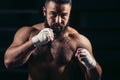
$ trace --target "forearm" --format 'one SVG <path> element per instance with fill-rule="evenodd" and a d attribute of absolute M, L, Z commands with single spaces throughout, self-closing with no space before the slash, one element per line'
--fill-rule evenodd
<path fill-rule="evenodd" d="M 98 64 L 96 64 L 95 68 L 90 69 L 86 69 L 85 76 L 86 80 L 101 80 L 102 70 L 101 66 Z"/>
<path fill-rule="evenodd" d="M 31 52 L 34 48 L 32 41 L 29 41 L 21 45 L 8 48 L 8 49 L 5 54 L 4 62 L 6 67 L 8 68 L 9 67 L 14 67 L 24 64 L 29 58 L 31 54 Z"/>

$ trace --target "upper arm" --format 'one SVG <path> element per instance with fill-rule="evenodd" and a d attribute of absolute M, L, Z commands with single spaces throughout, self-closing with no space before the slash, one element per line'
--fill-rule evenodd
<path fill-rule="evenodd" d="M 30 35 L 31 31 L 31 28 L 29 27 L 23 27 L 21 28 L 15 33 L 13 41 L 10 47 L 17 46 L 19 46 L 26 42 L 28 40 L 29 40 Z"/>
<path fill-rule="evenodd" d="M 77 48 L 83 48 L 88 50 L 93 57 L 92 48 L 92 46 L 90 40 L 85 36 L 79 33 L 73 28 L 69 27 L 69 34 L 70 32 L 69 36 L 75 41 L 76 49 L 77 51 Z"/>
<path fill-rule="evenodd" d="M 79 34 L 78 33 L 78 38 L 77 43 L 78 41 L 77 48 L 81 47 L 79 48 L 82 48 L 87 49 L 92 57 L 95 57 L 93 56 L 92 45 L 89 39 L 83 35 Z"/>
<path fill-rule="evenodd" d="M 80 43 L 78 46 L 80 45 L 81 47 L 85 48 L 89 51 L 92 52 L 92 47 L 91 43 L 89 39 L 83 35 L 80 35 L 79 39 L 79 43 Z"/>

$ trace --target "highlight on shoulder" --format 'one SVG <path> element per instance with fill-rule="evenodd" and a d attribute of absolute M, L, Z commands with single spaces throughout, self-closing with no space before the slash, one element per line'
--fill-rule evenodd
<path fill-rule="evenodd" d="M 69 36 L 72 38 L 79 38 L 80 36 L 79 32 L 73 28 L 72 27 L 68 27 L 67 34 Z"/>
<path fill-rule="evenodd" d="M 32 26 L 32 27 L 38 30 L 43 30 L 41 29 L 45 28 L 45 23 L 39 23 Z"/>

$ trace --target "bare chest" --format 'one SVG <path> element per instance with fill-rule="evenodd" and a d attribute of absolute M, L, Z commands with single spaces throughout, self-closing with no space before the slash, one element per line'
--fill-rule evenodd
<path fill-rule="evenodd" d="M 70 44 L 66 43 L 68 42 L 63 42 L 55 41 L 57 42 L 53 42 L 51 45 L 51 50 L 50 51 L 53 58 L 56 62 L 56 63 L 61 65 L 62 64 L 66 63 L 70 61 L 73 55 L 73 52 L 71 48 Z"/>
<path fill-rule="evenodd" d="M 53 62 L 58 65 L 64 65 L 69 62 L 72 58 L 74 52 L 73 51 L 71 45 L 69 41 L 60 41 L 56 40 L 47 44 L 43 47 L 41 48 L 37 48 L 34 53 L 33 56 L 33 57 L 38 58 L 37 60 L 41 62 Z"/>

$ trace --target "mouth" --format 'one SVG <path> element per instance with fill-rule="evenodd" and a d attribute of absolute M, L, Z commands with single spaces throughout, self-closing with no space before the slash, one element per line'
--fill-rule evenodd
<path fill-rule="evenodd" d="M 60 34 L 62 30 L 61 27 L 54 27 L 52 28 L 54 33 L 56 34 Z"/>
<path fill-rule="evenodd" d="M 60 26 L 53 26 L 52 29 L 55 30 L 61 30 L 63 28 Z"/>
<path fill-rule="evenodd" d="M 55 27 L 54 26 L 53 31 L 58 32 L 62 31 L 61 30 L 61 28 L 59 27 Z"/>
<path fill-rule="evenodd" d="M 55 29 L 61 29 L 61 26 L 57 26 L 55 27 L 53 28 Z"/>
<path fill-rule="evenodd" d="M 54 24 L 50 27 L 54 30 L 52 31 L 58 34 L 62 32 L 63 28 L 63 24 L 57 23 Z"/>

